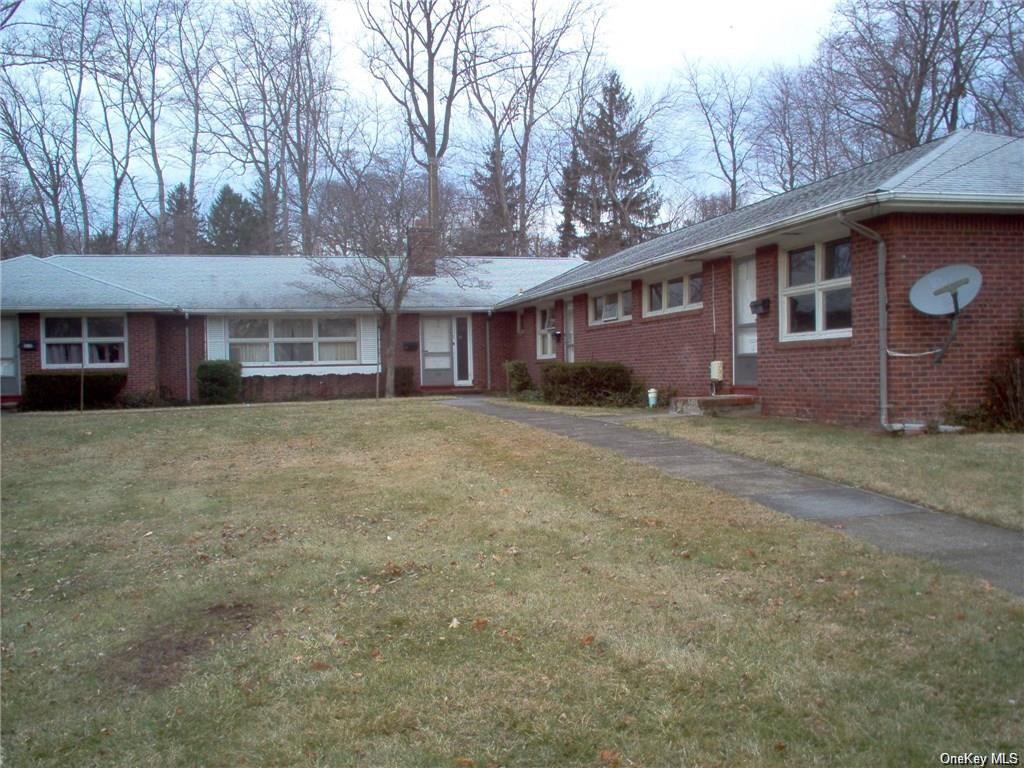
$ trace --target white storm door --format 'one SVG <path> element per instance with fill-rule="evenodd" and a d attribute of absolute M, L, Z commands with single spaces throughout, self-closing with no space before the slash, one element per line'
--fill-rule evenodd
<path fill-rule="evenodd" d="M 421 377 L 423 386 L 451 386 L 453 382 L 452 338 L 451 334 L 452 324 L 450 316 L 421 316 L 422 354 Z"/>
<path fill-rule="evenodd" d="M 19 373 L 18 348 L 19 334 L 17 317 L 2 317 L 0 321 L 0 394 L 7 395 L 20 395 L 20 378 Z"/>
<path fill-rule="evenodd" d="M 757 319 L 750 308 L 750 303 L 756 300 L 756 261 L 754 257 L 734 261 L 734 361 L 733 370 L 734 386 L 757 386 Z"/>

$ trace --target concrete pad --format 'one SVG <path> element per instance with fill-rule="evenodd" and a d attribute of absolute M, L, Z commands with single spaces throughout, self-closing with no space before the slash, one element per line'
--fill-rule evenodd
<path fill-rule="evenodd" d="M 775 495 L 791 496 L 798 495 L 803 496 L 811 493 L 820 495 L 828 493 L 835 489 L 834 485 L 822 480 L 762 465 L 760 469 L 731 472 L 720 477 L 712 483 L 717 488 L 764 503 L 761 499 Z M 774 508 L 779 508 L 776 503 L 765 505 Z M 783 499 L 780 503 L 787 503 L 789 499 Z"/>
<path fill-rule="evenodd" d="M 834 483 L 692 443 L 684 439 L 659 435 L 597 418 L 550 414 L 489 403 L 481 400 L 455 399 L 446 404 L 544 429 L 661 469 L 666 475 L 702 482 L 798 518 L 818 521 L 827 525 L 841 525 L 847 534 L 870 542 L 885 550 L 923 556 L 941 564 L 973 574 L 1018 595 L 1024 595 L 1024 533 L 937 512 L 873 492 Z"/>
<path fill-rule="evenodd" d="M 1019 562 L 1024 566 L 1024 534 L 966 519 L 917 508 L 912 512 L 898 515 L 850 517 L 842 522 L 848 532 L 870 541 L 884 549 L 918 554 L 933 555 L 960 553 L 987 549 L 1000 550 L 1016 548 Z"/>
<path fill-rule="evenodd" d="M 791 492 L 766 490 L 749 493 L 751 498 L 769 507 L 803 519 L 827 521 L 842 521 L 855 518 L 899 515 L 917 511 L 922 508 L 892 498 L 846 486 L 832 485 L 826 488 L 803 490 L 795 488 Z"/>

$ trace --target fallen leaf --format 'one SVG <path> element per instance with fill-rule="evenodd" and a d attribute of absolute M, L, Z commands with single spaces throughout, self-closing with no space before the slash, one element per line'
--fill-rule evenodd
<path fill-rule="evenodd" d="M 381 589 L 381 585 L 377 584 L 376 584 L 372 586 L 370 590 L 370 594 L 377 594 Z"/>
<path fill-rule="evenodd" d="M 452 629 L 456 629 L 460 626 L 460 622 L 458 618 L 457 617 L 452 619 L 448 626 Z"/>
<path fill-rule="evenodd" d="M 779 741 L 774 744 L 774 749 L 778 752 L 782 752 L 786 750 L 787 746 L 785 742 Z"/>
<path fill-rule="evenodd" d="M 489 624 L 489 620 L 485 618 L 477 618 L 473 623 L 473 629 L 477 631 L 481 631 L 486 628 Z"/>
<path fill-rule="evenodd" d="M 588 634 L 580 639 L 579 643 L 581 647 L 585 647 L 589 646 L 593 644 L 595 640 L 595 636 L 592 634 Z"/>
<path fill-rule="evenodd" d="M 459 768 L 472 768 L 475 766 L 475 762 L 470 758 L 464 757 L 460 757 L 455 759 L 455 765 Z"/>
<path fill-rule="evenodd" d="M 382 662 L 384 659 L 383 655 L 379 648 L 374 648 L 371 652 L 372 659 L 376 662 Z"/>
<path fill-rule="evenodd" d="M 315 671 L 324 671 L 330 669 L 330 665 L 322 661 L 316 661 L 311 664 L 311 669 Z"/>
<path fill-rule="evenodd" d="M 600 761 L 611 768 L 618 768 L 621 763 L 621 756 L 618 751 L 611 749 L 602 750 L 599 754 Z"/>

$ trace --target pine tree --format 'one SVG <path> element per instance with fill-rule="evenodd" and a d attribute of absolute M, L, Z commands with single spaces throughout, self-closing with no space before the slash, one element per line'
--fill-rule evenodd
<path fill-rule="evenodd" d="M 516 213 L 518 201 L 518 188 L 511 168 L 504 163 L 504 153 L 500 146 L 495 146 L 488 152 L 484 166 L 475 170 L 470 181 L 477 194 L 473 219 L 474 227 L 462 235 L 459 248 L 465 255 L 506 256 L 514 254 L 516 229 Z"/>
<path fill-rule="evenodd" d="M 637 115 L 631 95 L 624 88 L 617 74 L 613 72 L 606 77 L 596 109 L 588 112 L 575 139 L 574 151 L 563 171 L 563 181 L 560 191 L 563 207 L 561 244 L 564 254 L 579 253 L 588 259 L 597 259 L 649 239 L 664 228 L 657 223 L 662 199 L 653 185 L 650 164 L 652 147 L 643 118 Z"/>
<path fill-rule="evenodd" d="M 193 254 L 202 252 L 206 247 L 201 235 L 202 223 L 196 202 L 184 184 L 180 183 L 171 190 L 167 203 L 167 217 L 168 223 L 165 247 L 165 251 L 176 254 Z"/>
<path fill-rule="evenodd" d="M 229 185 L 224 185 L 210 209 L 207 221 L 207 235 L 211 252 L 215 254 L 254 254 L 259 224 L 259 215 L 254 206 L 234 191 Z"/>

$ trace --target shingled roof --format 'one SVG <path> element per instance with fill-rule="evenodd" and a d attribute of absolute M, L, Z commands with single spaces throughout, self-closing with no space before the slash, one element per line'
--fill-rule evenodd
<path fill-rule="evenodd" d="M 766 199 L 709 220 L 668 233 L 593 262 L 588 262 L 497 305 L 506 308 L 623 276 L 676 259 L 697 258 L 715 248 L 788 228 L 797 223 L 876 203 L 1007 203 L 1024 205 L 1024 140 L 970 130 L 961 130 L 937 140 Z"/>

